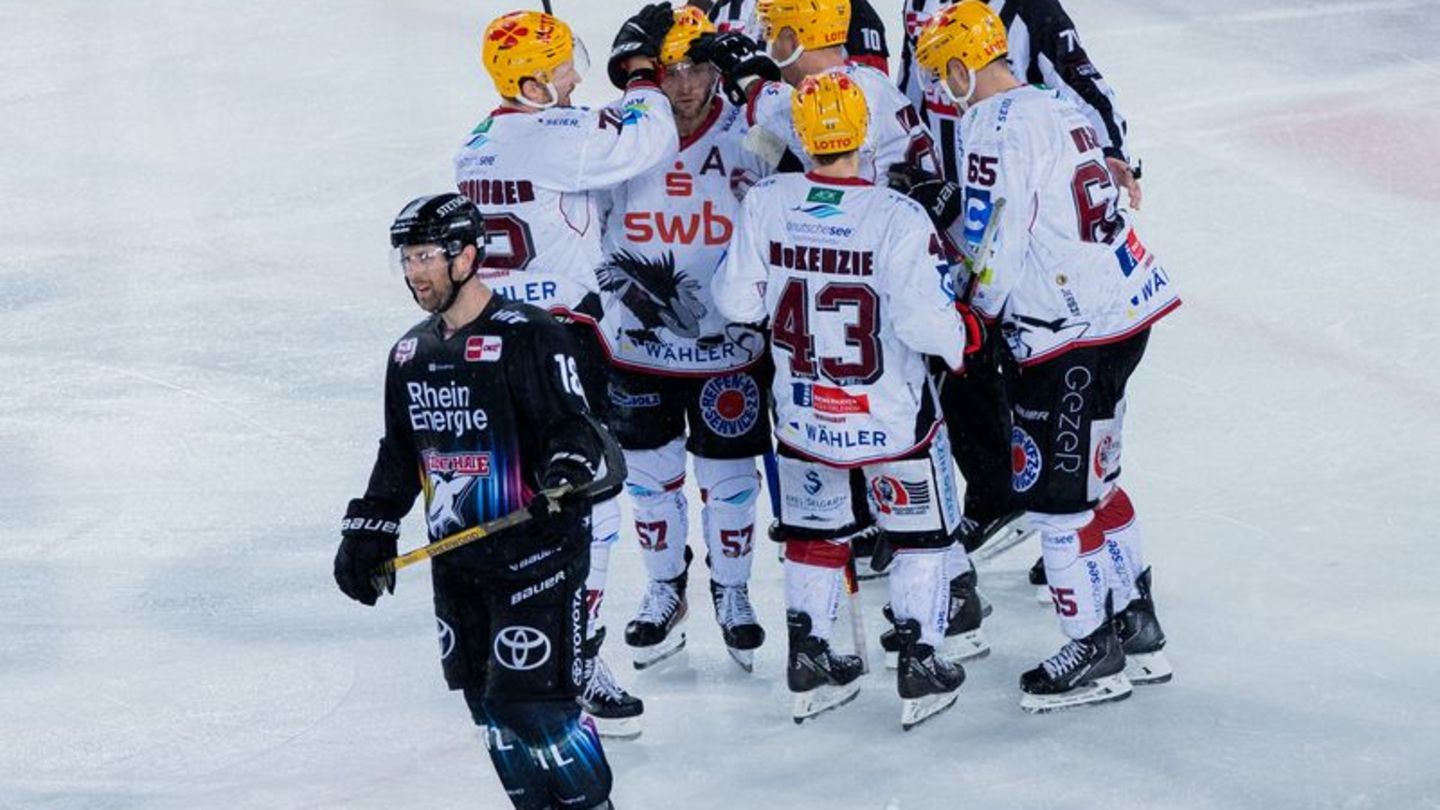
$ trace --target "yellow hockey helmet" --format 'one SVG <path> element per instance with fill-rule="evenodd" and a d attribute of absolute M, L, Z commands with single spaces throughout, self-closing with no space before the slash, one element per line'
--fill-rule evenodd
<path fill-rule="evenodd" d="M 574 57 L 576 41 L 570 26 L 554 16 L 538 11 L 515 11 L 496 18 L 485 29 L 482 42 L 482 62 L 500 94 L 507 98 L 521 98 L 520 85 L 523 79 L 532 78 L 547 86 L 551 84 L 554 69 Z M 577 70 L 584 70 L 577 63 Z"/>
<path fill-rule="evenodd" d="M 761 27 L 763 37 L 766 42 L 773 42 L 783 28 L 790 28 L 795 32 L 800 48 L 811 50 L 844 45 L 848 36 L 851 13 L 851 0 L 758 0 L 756 11 Z"/>
<path fill-rule="evenodd" d="M 1003 22 L 985 3 L 978 0 L 965 0 L 939 10 L 921 28 L 916 38 L 915 58 L 922 68 L 944 80 L 950 59 L 958 60 L 971 73 L 979 70 L 1009 51 Z"/>
<path fill-rule="evenodd" d="M 660 47 L 659 58 L 662 65 L 669 67 L 687 60 L 690 47 L 702 34 L 716 32 L 716 27 L 701 10 L 693 6 L 684 6 L 674 11 L 674 24 L 667 33 Z"/>
<path fill-rule="evenodd" d="M 831 155 L 858 150 L 864 141 L 867 133 L 869 114 L 866 98 L 857 83 L 844 73 L 826 72 L 805 78 L 794 91 L 791 104 L 793 126 L 805 149 L 811 155 Z"/>

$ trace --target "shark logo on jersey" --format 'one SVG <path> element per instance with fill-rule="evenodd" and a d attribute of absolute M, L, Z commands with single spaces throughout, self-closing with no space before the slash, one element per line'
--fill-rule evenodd
<path fill-rule="evenodd" d="M 429 476 L 429 488 L 430 495 L 427 501 L 427 521 L 432 537 L 442 537 L 451 526 L 460 527 L 464 520 L 460 513 L 460 506 L 472 487 L 475 479 L 471 476 L 457 475 L 452 477 L 432 472 Z"/>
<path fill-rule="evenodd" d="M 660 339 L 653 331 L 662 327 L 679 337 L 693 338 L 699 336 L 701 320 L 708 312 L 700 297 L 701 283 L 682 272 L 676 272 L 673 252 L 667 252 L 656 260 L 626 251 L 619 251 L 597 270 L 597 280 L 602 291 L 617 296 L 641 324 L 642 330 L 633 330 L 629 336 L 639 342 L 656 342 Z"/>
<path fill-rule="evenodd" d="M 1059 345 L 1081 337 L 1090 329 L 1090 323 L 1082 321 L 1070 322 L 1064 317 L 1048 321 L 1023 315 L 1015 314 L 1012 323 L 1002 323 L 1002 334 L 1016 359 L 1022 361 L 1030 359 L 1034 354 L 1034 350 L 1025 339 L 1029 333 L 1042 330 L 1053 334 L 1055 339 L 1045 345 Z"/>

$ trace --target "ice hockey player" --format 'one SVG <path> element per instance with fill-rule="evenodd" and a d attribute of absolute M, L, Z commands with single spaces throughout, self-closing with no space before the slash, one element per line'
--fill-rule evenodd
<path fill-rule="evenodd" d="M 992 556 L 1021 541 L 1028 533 L 1010 501 L 1009 406 L 1003 395 L 1003 367 L 1009 364 L 997 330 L 987 335 L 987 345 L 967 363 L 967 375 L 944 384 L 941 394 L 956 458 L 966 482 L 966 546 L 981 557 Z M 1141 199 L 1138 169 L 1131 171 L 1126 139 L 1127 127 L 1112 90 L 1081 45 L 1073 23 L 1057 0 L 991 0 L 988 4 L 1016 36 L 1011 37 L 1008 65 L 1020 83 L 1048 84 L 1077 105 L 1099 135 L 1112 176 L 1128 193 L 1132 207 L 1139 208 Z M 904 40 L 899 85 L 920 111 L 936 143 L 936 156 L 947 181 L 963 183 L 962 150 L 959 138 L 961 112 L 943 92 L 936 80 L 914 62 L 915 38 L 921 26 L 940 8 L 952 4 L 953 0 L 904 0 Z M 1037 562 L 1031 577 L 1049 605 L 1049 593 L 1044 587 L 1043 565 Z M 912 173 L 891 186 L 904 190 L 926 185 Z"/>
<path fill-rule="evenodd" d="M 748 597 L 759 483 L 755 459 L 770 448 L 765 336 L 750 326 L 729 323 L 715 311 L 709 284 L 732 238 L 739 211 L 739 196 L 767 170 L 742 144 L 746 128 L 742 111 L 717 94 L 718 75 L 711 65 L 690 63 L 687 53 L 695 38 L 715 28 L 697 8 L 681 7 L 659 53 L 664 69 L 662 88 L 675 111 L 681 151 L 672 159 L 613 190 L 605 230 L 605 258 L 598 275 L 605 302 L 601 333 L 613 366 L 610 384 L 611 426 L 626 452 L 636 532 L 650 583 L 625 634 L 637 668 L 648 668 L 684 646 L 689 554 L 688 501 L 684 491 L 687 451 L 692 457 L 702 500 L 701 530 L 710 576 L 710 594 L 727 649 L 747 672 L 765 635 Z"/>
<path fill-rule="evenodd" d="M 1056 91 L 1020 84 L 1005 65 L 1006 35 L 999 17 L 979 0 L 969 0 L 940 11 L 921 29 L 915 50 L 919 64 L 942 80 L 942 89 L 964 113 L 961 140 L 965 148 L 964 216 L 951 230 L 954 238 L 981 245 L 985 229 L 994 227 L 990 249 L 974 260 L 978 273 L 971 301 L 980 316 L 998 321 L 1020 372 L 1011 376 L 1007 394 L 1013 410 L 1013 492 L 1041 533 L 1044 569 L 1067 644 L 1021 678 L 1022 707 L 1035 712 L 1127 697 L 1134 682 L 1161 682 L 1170 678 L 1131 501 L 1119 484 L 1126 381 L 1141 359 L 1153 324 L 1180 304 L 1174 282 L 1123 211 L 1098 133 L 1084 115 Z"/>
<path fill-rule="evenodd" d="M 845 44 L 848 59 L 852 62 L 867 65 L 888 75 L 889 71 L 889 52 L 883 21 L 868 0 L 852 0 L 850 21 Z M 758 0 L 721 0 L 711 7 L 708 13 L 720 32 L 735 31 L 756 39 L 762 36 L 757 13 Z"/>
<path fill-rule="evenodd" d="M 404 207 L 390 228 L 393 254 L 414 299 L 430 316 L 407 332 L 390 351 L 385 384 L 385 430 L 365 494 L 349 503 L 333 568 L 343 593 L 368 606 L 394 587 L 394 573 L 377 576 L 382 563 L 396 557 L 399 522 L 423 491 L 430 541 L 527 508 L 532 519 L 433 559 L 432 577 L 443 672 L 449 688 L 461 691 L 507 793 L 516 808 L 610 807 L 611 771 L 594 727 L 577 706 L 583 675 L 581 652 L 590 539 L 588 499 L 548 494 L 565 485 L 584 487 L 601 470 L 603 431 L 588 415 L 576 376 L 576 363 L 564 330 L 542 310 L 497 296 L 476 276 L 485 236 L 480 213 L 464 196 L 449 193 L 418 198 Z"/>
<path fill-rule="evenodd" d="M 474 129 L 454 160 L 458 187 L 483 213 L 491 241 L 479 276 L 508 298 L 542 307 L 565 323 L 575 346 L 586 395 L 597 416 L 608 419 L 603 354 L 593 328 L 601 313 L 595 271 L 601 262 L 599 190 L 625 181 L 672 159 L 678 143 L 670 104 L 659 88 L 658 48 L 673 21 L 669 4 L 655 2 L 630 18 L 617 35 L 608 66 L 609 77 L 625 94 L 617 105 L 595 110 L 570 107 L 571 94 L 589 63 L 584 47 L 565 22 L 543 12 L 516 11 L 493 20 L 483 34 L 482 61 L 503 101 Z M 610 549 L 619 536 L 621 515 L 617 501 L 596 503 L 588 601 L 590 637 L 586 641 L 587 686 L 581 701 L 606 736 L 638 735 L 643 703 L 619 687 L 599 653 L 605 631 L 600 619 Z"/>
<path fill-rule="evenodd" d="M 930 136 L 915 109 L 885 74 L 869 66 L 848 61 L 845 46 L 851 15 L 850 0 L 764 0 L 756 6 L 768 52 L 761 52 L 758 43 L 735 31 L 701 38 L 691 54 L 695 61 L 712 63 L 721 71 L 727 96 L 736 104 L 745 104 L 752 128 L 746 144 L 776 167 L 788 150 L 810 168 L 809 158 L 794 133 L 790 110 L 793 87 L 806 77 L 824 72 L 841 72 L 862 89 L 872 113 L 869 134 L 859 150 L 861 178 L 872 182 L 883 179 L 890 164 L 908 162 L 937 173 Z"/>
<path fill-rule="evenodd" d="M 947 613 L 946 549 L 953 545 L 960 515 L 957 485 L 925 355 L 934 355 L 958 373 L 968 333 L 943 280 L 948 266 L 935 256 L 939 240 L 922 208 L 904 196 L 858 177 L 869 112 L 860 85 L 846 72 L 827 72 L 803 80 L 791 100 L 797 134 L 817 168 L 810 174 L 779 174 L 758 182 L 744 201 L 736 240 L 712 287 L 721 313 L 733 322 L 769 322 L 776 369 L 773 404 L 780 459 L 781 511 L 779 537 L 786 545 L 785 579 L 789 646 L 787 678 L 797 723 L 848 701 L 857 694 L 864 661 L 832 651 L 829 640 L 837 609 L 848 538 L 874 519 L 897 549 L 888 585 L 897 637 L 902 726 L 908 728 L 953 704 L 965 670 L 939 654 Z"/>

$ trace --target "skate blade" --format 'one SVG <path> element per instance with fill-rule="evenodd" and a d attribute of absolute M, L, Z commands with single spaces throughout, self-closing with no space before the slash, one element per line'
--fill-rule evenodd
<path fill-rule="evenodd" d="M 978 561 L 987 561 L 995 558 L 1014 547 L 1022 543 L 1036 532 L 1018 525 L 1018 521 L 1010 524 L 993 533 L 987 540 L 974 551 L 969 553 L 972 559 Z"/>
<path fill-rule="evenodd" d="M 824 685 L 807 692 L 794 694 L 792 698 L 792 716 L 796 724 L 800 724 L 821 714 L 844 705 L 854 700 L 860 691 L 860 679 L 844 685 Z"/>
<path fill-rule="evenodd" d="M 1054 603 L 1048 587 L 1049 586 L 1043 585 L 1041 586 L 1036 586 L 1035 597 L 1036 603 L 1045 606 L 1053 607 Z"/>
<path fill-rule="evenodd" d="M 873 557 L 865 557 L 855 559 L 855 568 L 857 581 L 871 581 L 877 579 L 889 577 L 889 567 L 877 571 L 872 566 Z"/>
<path fill-rule="evenodd" d="M 726 647 L 727 651 L 731 658 L 747 673 L 753 673 L 754 659 L 754 650 L 744 650 L 731 647 Z"/>
<path fill-rule="evenodd" d="M 1156 651 L 1152 653 L 1140 653 L 1127 655 L 1126 660 L 1125 675 L 1133 685 L 1155 685 L 1169 682 L 1173 676 L 1173 671 L 1169 662 L 1163 651 Z"/>
<path fill-rule="evenodd" d="M 957 702 L 959 688 L 951 692 L 912 699 L 902 699 L 902 707 L 901 718 L 902 730 L 908 731 L 935 716 L 949 709 Z"/>
<path fill-rule="evenodd" d="M 977 590 L 976 594 L 981 606 L 981 613 L 982 619 L 988 618 L 992 615 L 994 608 L 990 600 Z"/>
<path fill-rule="evenodd" d="M 640 716 L 620 718 L 604 718 L 585 712 L 584 716 L 592 721 L 599 736 L 603 738 L 624 740 L 638 738 L 643 730 Z"/>
<path fill-rule="evenodd" d="M 1035 714 L 1039 714 L 1069 709 L 1084 705 L 1105 703 L 1123 700 L 1131 696 L 1133 690 L 1130 682 L 1123 672 L 1107 676 L 1077 687 L 1063 694 L 1049 695 L 1022 694 L 1021 707 L 1024 711 Z"/>
<path fill-rule="evenodd" d="M 992 651 L 982 629 L 977 628 L 974 630 L 946 637 L 942 646 L 942 654 L 951 661 L 969 661 L 987 657 Z"/>
<path fill-rule="evenodd" d="M 635 670 L 644 670 L 652 667 L 674 656 L 684 649 L 686 641 L 685 632 L 677 630 L 672 630 L 671 635 L 658 644 L 647 647 L 631 647 L 633 664 Z"/>

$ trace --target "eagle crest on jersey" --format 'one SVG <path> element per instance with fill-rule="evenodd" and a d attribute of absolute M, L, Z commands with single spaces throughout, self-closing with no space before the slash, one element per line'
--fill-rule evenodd
<path fill-rule="evenodd" d="M 673 251 L 652 259 L 632 252 L 621 250 L 612 255 L 607 263 L 597 270 L 597 280 L 602 291 L 615 295 L 634 315 L 643 328 L 627 331 L 627 336 L 636 341 L 654 342 L 659 339 L 654 330 L 664 327 L 680 337 L 694 338 L 700 335 L 700 320 L 709 312 L 700 297 L 701 284 L 683 272 L 676 272 Z"/>

